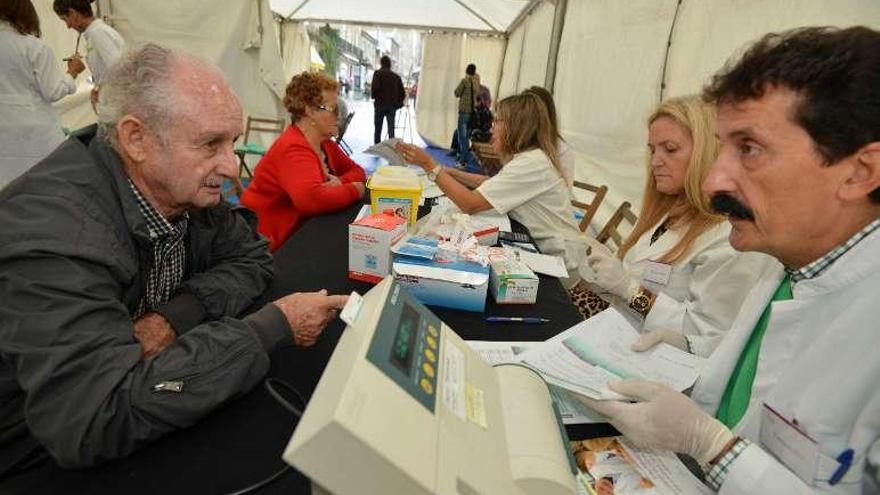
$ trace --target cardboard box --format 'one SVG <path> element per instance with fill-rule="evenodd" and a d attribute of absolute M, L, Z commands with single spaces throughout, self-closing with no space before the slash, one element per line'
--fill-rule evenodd
<path fill-rule="evenodd" d="M 491 261 L 490 290 L 497 304 L 534 304 L 537 298 L 539 278 L 529 267 L 520 261 L 508 259 Z"/>
<path fill-rule="evenodd" d="M 423 304 L 480 312 L 484 312 L 489 281 L 489 267 L 471 262 L 439 256 L 433 260 L 395 255 L 392 270 L 395 279 Z"/>
<path fill-rule="evenodd" d="M 379 282 L 390 273 L 391 265 L 391 246 L 403 237 L 406 233 L 407 223 L 406 219 L 397 216 L 384 214 L 372 214 L 359 219 L 349 225 L 349 278 L 374 284 Z"/>

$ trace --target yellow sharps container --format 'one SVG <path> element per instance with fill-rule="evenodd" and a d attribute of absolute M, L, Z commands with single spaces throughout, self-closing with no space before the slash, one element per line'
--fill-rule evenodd
<path fill-rule="evenodd" d="M 372 213 L 392 213 L 407 220 L 410 226 L 415 224 L 419 205 L 421 200 L 422 186 L 421 180 L 415 171 L 402 166 L 384 166 L 378 168 L 370 178 L 366 186 L 370 189 Z"/>

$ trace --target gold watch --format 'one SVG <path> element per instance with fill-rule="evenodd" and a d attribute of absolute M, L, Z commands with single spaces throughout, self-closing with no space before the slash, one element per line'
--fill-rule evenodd
<path fill-rule="evenodd" d="M 640 286 L 639 289 L 632 297 L 629 302 L 629 307 L 640 314 L 646 316 L 650 309 L 654 300 L 655 296 L 652 292 Z"/>
<path fill-rule="evenodd" d="M 427 172 L 427 178 L 432 182 L 436 181 L 437 177 L 439 174 L 441 170 L 442 165 L 435 165 L 435 166 L 431 171 Z"/>

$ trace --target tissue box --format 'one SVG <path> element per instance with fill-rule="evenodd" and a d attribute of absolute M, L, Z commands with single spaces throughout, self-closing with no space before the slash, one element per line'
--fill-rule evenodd
<path fill-rule="evenodd" d="M 425 304 L 480 312 L 484 312 L 489 281 L 489 266 L 453 258 L 448 258 L 439 255 L 433 260 L 397 255 L 394 258 L 392 271 L 395 280 L 420 301 Z"/>
<path fill-rule="evenodd" d="M 526 265 L 519 261 L 507 259 L 495 260 L 490 263 L 491 270 L 490 285 L 490 290 L 497 304 L 535 304 L 537 297 L 539 280 L 536 274 Z"/>
<path fill-rule="evenodd" d="M 394 215 L 380 214 L 372 214 L 359 219 L 349 225 L 349 278 L 374 284 L 379 282 L 390 273 L 391 265 L 391 246 L 406 234 L 407 220 Z"/>

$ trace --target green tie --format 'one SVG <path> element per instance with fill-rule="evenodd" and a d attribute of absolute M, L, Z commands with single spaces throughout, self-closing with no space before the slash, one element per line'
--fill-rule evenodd
<path fill-rule="evenodd" d="M 733 428 L 740 420 L 748 408 L 755 376 L 761 343 L 768 326 L 773 302 L 777 301 L 792 300 L 791 276 L 787 273 L 767 305 L 751 334 L 743 350 L 730 378 L 715 417 L 729 428 Z"/>

